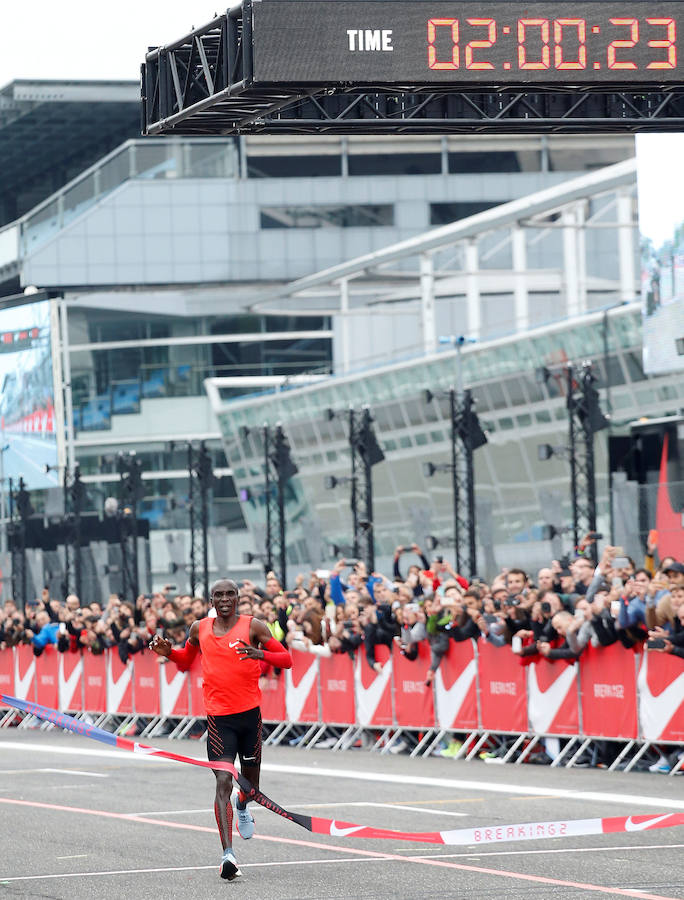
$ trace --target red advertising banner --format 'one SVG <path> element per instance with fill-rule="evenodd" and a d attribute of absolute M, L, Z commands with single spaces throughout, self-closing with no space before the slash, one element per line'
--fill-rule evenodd
<path fill-rule="evenodd" d="M 331 724 L 348 725 L 355 724 L 354 685 L 354 668 L 352 660 L 348 653 L 337 653 L 329 657 L 320 657 L 319 662 L 321 693 L 321 721 Z"/>
<path fill-rule="evenodd" d="M 469 640 L 461 642 L 450 642 L 449 648 L 435 674 L 434 685 L 437 723 L 440 729 L 471 731 L 478 728 L 477 692 L 477 677 L 478 667 L 475 641 Z"/>
<path fill-rule="evenodd" d="M 26 645 L 19 645 L 14 648 L 14 694 L 17 698 L 30 701 L 35 702 L 36 682 L 36 657 L 34 656 L 32 646 Z"/>
<path fill-rule="evenodd" d="M 381 672 L 377 672 L 369 666 L 364 650 L 357 651 L 354 673 L 354 678 L 357 724 L 364 727 L 369 725 L 388 726 L 393 724 L 392 697 L 392 660 L 389 649 L 385 645 L 380 645 L 375 648 L 376 652 L 376 659 L 382 666 Z"/>
<path fill-rule="evenodd" d="M 55 646 L 46 646 L 41 654 L 36 659 L 36 703 L 53 708 L 57 707 L 59 701 L 58 692 L 58 671 L 59 667 L 58 652 Z"/>
<path fill-rule="evenodd" d="M 158 716 L 160 712 L 160 687 L 159 674 L 160 664 L 156 661 L 160 658 L 155 654 L 144 651 L 135 655 L 133 675 L 134 683 L 134 705 L 136 714 L 148 716 Z"/>
<path fill-rule="evenodd" d="M 480 680 L 481 726 L 486 730 L 524 733 L 528 732 L 527 699 L 524 668 L 520 664 L 519 658 L 507 647 L 498 648 L 485 641 L 480 641 L 478 647 L 478 661 Z"/>
<path fill-rule="evenodd" d="M 0 694 L 4 694 L 12 696 L 17 696 L 14 692 L 14 650 L 9 648 L 0 651 Z"/>
<path fill-rule="evenodd" d="M 83 707 L 84 669 L 84 655 L 80 652 L 59 653 L 58 687 L 59 701 L 59 709 L 63 711 L 81 711 Z"/>
<path fill-rule="evenodd" d="M 84 671 L 84 711 L 101 713 L 105 711 L 106 705 L 106 659 L 104 654 L 95 654 L 86 652 L 83 657 Z"/>
<path fill-rule="evenodd" d="M 285 669 L 285 684 L 287 719 L 292 722 L 316 722 L 320 720 L 318 698 L 318 658 L 303 651 L 292 649 L 291 654 L 293 661 L 292 669 Z"/>
<path fill-rule="evenodd" d="M 188 674 L 179 670 L 173 663 L 158 664 L 160 688 L 160 706 L 162 715 L 172 717 L 183 717 L 189 715 L 189 693 Z"/>
<path fill-rule="evenodd" d="M 262 697 L 261 706 L 262 720 L 269 722 L 280 722 L 285 721 L 286 717 L 285 690 L 285 678 L 283 674 L 284 669 L 279 675 L 275 675 L 272 670 L 267 676 L 261 676 L 260 683 Z"/>
<path fill-rule="evenodd" d="M 430 662 L 430 649 L 426 642 L 419 642 L 418 647 L 418 655 L 413 662 L 402 655 L 396 643 L 393 648 L 393 673 L 395 689 L 395 718 L 397 726 L 434 728 L 435 718 L 434 695 L 432 686 L 425 684 Z"/>
<path fill-rule="evenodd" d="M 625 650 L 621 644 L 617 643 L 606 647 L 587 646 L 581 657 L 580 669 L 581 701 L 583 733 L 588 736 L 632 739 L 637 737 L 636 662 L 634 654 Z"/>
<path fill-rule="evenodd" d="M 684 743 L 684 666 L 681 659 L 668 654 L 651 651 L 643 653 L 638 677 L 639 699 L 639 719 L 641 736 L 650 741 L 664 740 Z"/>
<path fill-rule="evenodd" d="M 188 674 L 190 685 L 190 703 L 191 715 L 197 718 L 204 718 L 206 715 L 204 704 L 202 687 L 203 683 L 201 657 L 198 655 L 194 660 Z"/>
<path fill-rule="evenodd" d="M 550 660 L 543 658 L 527 666 L 528 680 L 528 716 L 531 730 L 537 734 L 574 735 L 579 734 L 579 706 L 577 672 L 579 667 L 576 663 L 569 665 L 563 660 Z"/>
<path fill-rule="evenodd" d="M 122 664 L 117 649 L 105 650 L 106 662 L 107 686 L 107 704 L 106 711 L 110 714 L 128 714 L 133 712 L 133 698 L 132 681 L 133 666 L 132 662 Z"/>

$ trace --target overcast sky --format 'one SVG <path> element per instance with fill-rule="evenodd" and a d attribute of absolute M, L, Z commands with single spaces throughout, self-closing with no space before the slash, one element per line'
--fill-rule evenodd
<path fill-rule="evenodd" d="M 139 79 L 139 68 L 148 47 L 169 43 L 212 19 L 215 12 L 223 12 L 231 4 L 217 5 L 215 0 L 118 0 L 112 3 L 104 3 L 99 0 L 0 0 L 0 34 L 2 38 L 2 51 L 0 55 L 0 87 L 18 78 L 61 79 Z"/>
<path fill-rule="evenodd" d="M 684 221 L 684 134 L 678 133 L 662 134 L 638 134 L 636 140 L 637 156 L 639 223 L 641 233 L 651 238 L 656 249 L 660 248 L 663 242 L 673 237 L 674 229 Z"/>

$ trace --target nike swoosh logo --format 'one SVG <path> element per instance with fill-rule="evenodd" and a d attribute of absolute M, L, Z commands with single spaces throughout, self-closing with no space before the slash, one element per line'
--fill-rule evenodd
<path fill-rule="evenodd" d="M 124 695 L 131 681 L 132 666 L 128 662 L 118 680 L 114 679 L 112 671 L 112 660 L 114 655 L 110 652 L 107 662 L 107 688 L 106 692 L 107 700 L 107 712 L 111 714 L 119 711 Z"/>
<path fill-rule="evenodd" d="M 136 742 L 134 744 L 134 752 L 146 755 L 153 754 L 157 752 L 156 748 L 145 745 L 140 744 Z"/>
<path fill-rule="evenodd" d="M 65 667 L 65 654 L 60 654 L 58 676 L 58 686 L 59 706 L 60 710 L 77 709 L 82 709 L 82 698 L 78 695 L 76 703 L 73 702 L 76 691 L 81 685 L 83 674 L 83 659 L 79 658 L 70 675 L 66 678 L 64 673 Z"/>
<path fill-rule="evenodd" d="M 233 641 L 228 644 L 229 648 L 233 649 L 234 648 L 238 647 L 240 645 L 240 641 L 238 639 L 237 641 Z"/>
<path fill-rule="evenodd" d="M 625 823 L 625 831 L 630 832 L 645 830 L 670 817 L 673 814 L 665 814 L 648 820 L 644 822 L 638 823 L 632 821 L 632 816 L 628 817 Z"/>
<path fill-rule="evenodd" d="M 449 690 L 445 688 L 441 667 L 437 669 L 434 683 L 435 687 L 436 708 L 437 718 L 440 728 L 445 729 L 452 728 L 474 680 L 477 672 L 477 661 L 473 658 L 459 675 Z"/>
<path fill-rule="evenodd" d="M 330 836 L 348 836 L 362 830 L 367 826 L 352 826 L 344 828 L 339 828 L 337 825 L 335 820 L 332 820 L 330 827 Z"/>
<path fill-rule="evenodd" d="M 167 682 L 166 666 L 160 666 L 160 708 L 162 716 L 169 716 L 174 714 L 175 707 L 182 690 L 187 686 L 187 674 L 180 671 L 176 672 L 171 682 Z"/>
<path fill-rule="evenodd" d="M 555 680 L 551 686 L 544 691 L 540 689 L 537 678 L 537 663 L 532 663 L 528 668 L 528 716 L 533 731 L 542 734 L 547 733 L 569 691 L 576 682 L 576 677 L 578 668 L 576 663 L 571 666 L 565 666 L 563 671 Z"/>
<path fill-rule="evenodd" d="M 300 720 L 304 706 L 318 675 L 318 659 L 315 657 L 311 657 L 312 661 L 310 666 L 302 677 L 298 685 L 294 684 L 292 669 L 285 669 L 286 679 L 286 708 L 288 720 L 296 722 Z"/>
<path fill-rule="evenodd" d="M 662 735 L 684 700 L 684 673 L 681 674 L 658 695 L 654 696 L 648 683 L 648 663 L 649 655 L 647 651 L 643 655 L 637 681 L 639 692 L 639 719 L 643 737 L 651 741 L 659 739 Z"/>
<path fill-rule="evenodd" d="M 20 676 L 19 665 L 20 652 L 15 652 L 15 677 L 14 694 L 17 698 L 22 700 L 33 699 L 28 697 L 28 691 L 32 684 L 35 677 L 36 668 L 35 657 L 31 656 L 31 661 L 23 677 Z"/>
<path fill-rule="evenodd" d="M 381 673 L 374 673 L 374 680 L 368 689 L 364 687 L 362 677 L 362 665 L 367 665 L 363 652 L 357 655 L 354 677 L 356 705 L 356 718 L 359 725 L 365 727 L 371 723 L 384 693 L 390 680 L 392 672 L 392 660 L 391 655 L 383 667 Z"/>

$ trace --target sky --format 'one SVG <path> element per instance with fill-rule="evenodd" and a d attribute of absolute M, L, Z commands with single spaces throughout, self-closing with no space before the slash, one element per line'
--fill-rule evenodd
<path fill-rule="evenodd" d="M 104 3 L 97 0 L 0 0 L 0 34 L 2 38 L 2 52 L 0 56 L 0 88 L 16 79 L 138 80 L 140 65 L 149 46 L 157 46 L 169 43 L 211 20 L 216 12 L 223 13 L 230 4 L 217 5 L 215 0 L 118 0 L 114 3 Z"/>
<path fill-rule="evenodd" d="M 668 133 L 664 134 L 639 134 L 636 138 L 638 190 L 639 224 L 641 233 L 651 239 L 656 249 L 660 248 L 665 241 L 673 237 L 674 229 L 684 221 L 684 169 L 681 164 L 684 159 L 684 133 Z"/>

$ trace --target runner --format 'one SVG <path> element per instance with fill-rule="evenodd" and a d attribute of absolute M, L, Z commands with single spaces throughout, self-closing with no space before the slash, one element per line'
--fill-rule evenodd
<path fill-rule="evenodd" d="M 157 634 L 150 643 L 150 649 L 174 662 L 182 672 L 188 670 L 197 654 L 201 652 L 204 700 L 208 732 L 207 748 L 209 761 L 227 760 L 233 763 L 239 753 L 242 773 L 255 788 L 259 787 L 262 725 L 260 707 L 261 697 L 259 682 L 261 660 L 279 668 L 291 668 L 292 662 L 289 651 L 274 639 L 264 623 L 250 616 L 237 615 L 238 587 L 234 581 L 222 578 L 211 587 L 211 602 L 216 610 L 216 618 L 207 617 L 193 623 L 183 649 L 173 649 L 170 642 Z M 215 814 L 223 849 L 220 875 L 230 881 L 241 874 L 232 847 L 232 829 L 233 813 L 231 799 L 233 780 L 229 772 L 214 771 L 216 781 Z M 252 838 L 254 831 L 254 821 L 248 809 L 245 795 L 239 790 L 236 802 L 238 832 L 243 839 Z"/>

